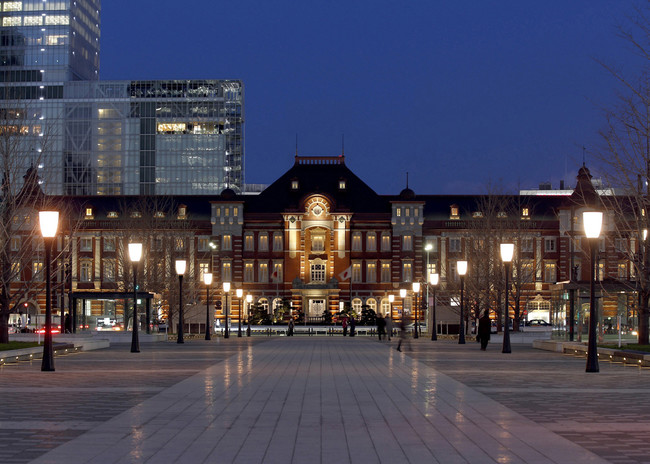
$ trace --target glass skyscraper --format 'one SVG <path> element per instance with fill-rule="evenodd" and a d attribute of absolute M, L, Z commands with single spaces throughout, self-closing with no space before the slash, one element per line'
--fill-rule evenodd
<path fill-rule="evenodd" d="M 22 1 L 0 1 L 0 104 L 5 125 L 25 136 L 16 150 L 18 173 L 36 164 L 46 193 L 58 195 L 120 195 L 155 194 L 170 195 L 217 194 L 227 187 L 240 192 L 244 184 L 243 173 L 244 143 L 243 82 L 234 80 L 99 81 L 100 22 L 101 0 L 26 0 Z"/>

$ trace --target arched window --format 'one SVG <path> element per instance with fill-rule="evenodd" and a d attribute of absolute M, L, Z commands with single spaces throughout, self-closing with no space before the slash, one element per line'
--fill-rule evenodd
<path fill-rule="evenodd" d="M 356 298 L 352 300 L 352 310 L 358 315 L 362 314 L 361 313 L 362 307 L 362 300 L 358 298 Z"/>
<path fill-rule="evenodd" d="M 268 313 L 269 311 L 269 303 L 267 298 L 262 298 L 258 300 L 258 305 L 262 308 L 264 312 Z"/>
<path fill-rule="evenodd" d="M 376 313 L 377 311 L 377 303 L 375 299 L 373 298 L 368 298 L 366 301 L 366 306 L 367 304 L 368 308 L 372 310 Z"/>
<path fill-rule="evenodd" d="M 381 300 L 381 312 L 383 316 L 391 314 L 390 313 L 391 308 L 389 300 L 386 298 L 385 298 Z"/>
<path fill-rule="evenodd" d="M 273 301 L 273 307 L 274 311 L 281 307 L 282 307 L 282 299 L 278 298 L 275 298 Z"/>

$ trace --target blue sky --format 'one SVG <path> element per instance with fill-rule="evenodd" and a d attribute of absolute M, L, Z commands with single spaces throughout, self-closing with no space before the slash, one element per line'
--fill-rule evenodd
<path fill-rule="evenodd" d="M 635 73 L 637 63 L 616 34 L 616 27 L 632 12 L 633 1 L 577 0 L 464 0 L 435 1 L 342 0 L 248 1 L 195 0 L 191 2 L 159 0 L 107 0 L 102 3 L 101 79 L 243 79 L 245 87 L 246 135 L 246 183 L 270 183 L 292 166 L 297 134 L 299 155 L 339 155 L 344 134 L 346 164 L 380 194 L 397 194 L 404 186 L 409 172 L 409 185 L 417 194 L 482 193 L 490 186 L 499 190 L 514 191 L 564 179 L 572 187 L 586 147 L 588 155 L 599 142 L 597 132 L 604 122 L 601 108 L 614 104 L 616 83 L 594 58 L 617 65 L 626 72 Z"/>

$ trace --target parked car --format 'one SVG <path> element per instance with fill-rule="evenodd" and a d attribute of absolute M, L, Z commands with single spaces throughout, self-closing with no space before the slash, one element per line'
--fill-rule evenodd
<path fill-rule="evenodd" d="M 545 320 L 539 319 L 535 319 L 528 321 L 526 324 L 526 326 L 551 326 L 550 323 L 546 322 Z"/>

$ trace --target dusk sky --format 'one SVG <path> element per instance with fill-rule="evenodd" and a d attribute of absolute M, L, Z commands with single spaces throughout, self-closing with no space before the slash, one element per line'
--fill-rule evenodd
<path fill-rule="evenodd" d="M 637 68 L 626 44 L 616 37 L 616 28 L 632 11 L 633 1 L 593 0 L 360 1 L 225 1 L 107 0 L 102 3 L 101 79 L 243 79 L 245 87 L 245 182 L 269 184 L 292 166 L 297 134 L 299 155 L 339 156 L 344 134 L 346 164 L 379 194 L 395 194 L 404 188 L 408 171 L 409 185 L 417 194 L 482 193 L 492 184 L 501 190 L 514 191 L 564 179 L 573 188 L 585 145 L 589 164 L 589 151 L 600 143 L 597 131 L 605 122 L 600 107 L 612 106 L 617 84 L 594 59 L 611 63 L 634 75 Z"/>

